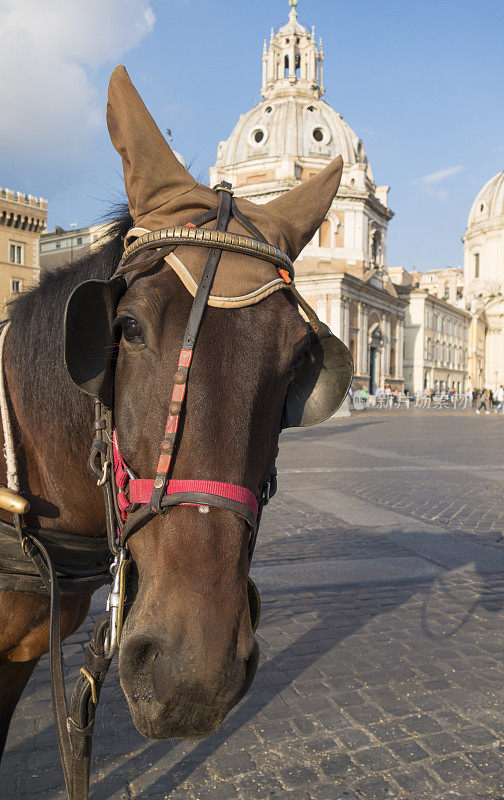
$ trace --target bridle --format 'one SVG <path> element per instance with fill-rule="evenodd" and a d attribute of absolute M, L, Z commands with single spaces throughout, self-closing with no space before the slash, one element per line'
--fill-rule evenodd
<path fill-rule="evenodd" d="M 185 401 L 194 349 L 221 255 L 224 250 L 252 256 L 271 262 L 315 328 L 317 317 L 293 287 L 294 268 L 288 256 L 268 242 L 262 234 L 239 210 L 233 198 L 230 184 L 223 182 L 215 188 L 219 195 L 219 205 L 186 225 L 144 233 L 126 246 L 122 259 L 111 281 L 115 298 L 119 299 L 128 287 L 127 277 L 130 272 L 149 269 L 159 263 L 179 244 L 201 246 L 210 250 L 193 300 L 173 381 L 173 388 L 154 479 L 138 478 L 127 465 L 121 453 L 113 419 L 113 392 L 95 391 L 94 436 L 88 466 L 104 496 L 111 583 L 106 612 L 96 622 L 68 711 L 63 671 L 61 645 L 60 591 L 93 591 L 106 581 L 107 561 L 103 544 L 98 540 L 63 532 L 34 529 L 23 524 L 23 514 L 29 510 L 29 503 L 16 491 L 3 490 L 9 494 L 5 503 L 0 496 L 0 507 L 12 511 L 13 524 L 0 521 L 0 588 L 50 594 L 50 653 L 52 698 L 60 754 L 69 800 L 88 800 L 92 735 L 97 703 L 112 657 L 120 642 L 123 623 L 129 560 L 128 539 L 157 515 L 165 514 L 175 505 L 211 506 L 233 512 L 247 522 L 250 532 L 248 551 L 251 560 L 263 508 L 276 491 L 276 468 L 272 462 L 256 494 L 246 487 L 210 480 L 171 480 L 170 476 L 180 442 L 179 424 Z M 54 560 L 53 544 L 60 557 L 62 545 L 72 548 L 79 563 L 95 549 L 96 568 L 84 570 Z M 252 627 L 255 632 L 260 614 L 260 596 L 250 577 L 247 585 Z M 13 578 L 9 571 L 20 558 L 19 547 L 25 561 L 31 562 L 35 572 L 17 570 Z M 250 237 L 229 232 L 227 228 L 232 216 L 250 233 Z M 215 220 L 215 231 L 199 227 Z M 9 542 L 14 541 L 15 555 L 9 551 Z"/>
<path fill-rule="evenodd" d="M 231 185 L 223 181 L 215 189 L 219 194 L 219 206 L 199 216 L 184 227 L 172 227 L 145 234 L 127 246 L 113 279 L 124 282 L 120 292 L 125 293 L 127 286 L 124 276 L 139 268 L 146 270 L 159 263 L 180 243 L 211 248 L 191 307 L 175 374 L 168 414 L 154 479 L 138 478 L 128 466 L 121 453 L 111 410 L 99 398 L 95 402 L 95 436 L 89 461 L 90 468 L 104 490 L 109 546 L 115 558 L 112 567 L 113 582 L 108 605 L 111 613 L 109 637 L 105 643 L 106 657 L 111 657 L 120 641 L 123 621 L 127 571 L 129 566 L 128 539 L 155 517 L 166 513 L 175 505 L 209 506 L 230 511 L 245 520 L 250 530 L 248 553 L 251 562 L 263 508 L 276 491 L 276 467 L 272 463 L 261 484 L 258 496 L 245 486 L 210 480 L 183 479 L 169 480 L 180 439 L 179 424 L 184 405 L 194 350 L 205 310 L 223 250 L 260 257 L 275 264 L 287 287 L 291 285 L 294 269 L 291 261 L 281 250 L 269 244 L 261 233 L 238 209 L 232 195 Z M 252 621 L 254 632 L 258 626 L 260 604 L 258 591 L 249 577 L 248 582 L 249 599 L 255 594 L 251 606 L 257 615 Z M 256 239 L 226 231 L 232 215 L 254 235 Z M 199 227 L 216 219 L 215 231 Z M 136 256 L 149 254 L 139 262 Z"/>

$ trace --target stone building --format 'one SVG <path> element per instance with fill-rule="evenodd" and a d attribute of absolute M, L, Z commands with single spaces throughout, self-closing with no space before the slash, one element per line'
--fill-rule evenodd
<path fill-rule="evenodd" d="M 464 238 L 464 295 L 467 305 L 473 315 L 470 356 L 470 370 L 475 388 L 490 388 L 495 391 L 500 385 L 504 385 L 504 171 L 497 174 L 486 183 L 476 197 L 471 208 Z M 484 336 L 484 361 L 482 374 L 481 336 Z"/>
<path fill-rule="evenodd" d="M 4 314 L 7 302 L 17 294 L 27 290 L 38 280 L 40 271 L 39 262 L 39 243 L 41 234 L 47 223 L 47 200 L 20 192 L 0 187 L 0 302 Z"/>
<path fill-rule="evenodd" d="M 386 264 L 387 227 L 393 213 L 388 205 L 388 186 L 377 186 L 362 142 L 339 113 L 324 101 L 322 42 L 317 45 L 314 29 L 309 31 L 297 20 L 296 1 L 292 0 L 288 22 L 275 33 L 272 28 L 269 43 L 264 42 L 262 57 L 262 100 L 253 108 L 241 116 L 228 139 L 219 143 L 216 163 L 210 170 L 210 185 L 226 180 L 233 184 L 236 195 L 260 203 L 265 203 L 315 174 L 339 154 L 343 156 L 344 166 L 340 189 L 322 226 L 296 261 L 296 285 L 320 316 L 351 349 L 355 363 L 354 387 L 366 386 L 372 390 L 387 381 L 401 389 L 403 382 L 404 301 L 397 293 L 387 273 Z"/>
<path fill-rule="evenodd" d="M 441 298 L 454 305 L 458 304 L 463 300 L 464 284 L 464 273 L 462 269 L 458 267 L 446 267 L 438 269 L 431 269 L 424 272 L 413 271 L 410 273 L 416 287 L 423 289 Z M 393 280 L 392 269 L 388 270 Z"/>
<path fill-rule="evenodd" d="M 468 362 L 468 339 L 471 314 L 462 308 L 452 305 L 432 292 L 416 287 L 410 272 L 410 284 L 404 275 L 403 285 L 396 287 L 399 294 L 407 300 L 405 324 L 405 344 L 404 367 L 405 387 L 410 393 L 418 396 L 422 391 L 433 389 L 437 392 L 449 389 L 461 393 L 469 388 L 467 378 Z"/>
<path fill-rule="evenodd" d="M 40 267 L 41 271 L 53 269 L 66 264 L 70 264 L 89 253 L 94 247 L 102 243 L 109 227 L 108 223 L 81 228 L 66 230 L 57 226 L 54 231 L 48 231 L 42 234 L 40 241 Z"/>

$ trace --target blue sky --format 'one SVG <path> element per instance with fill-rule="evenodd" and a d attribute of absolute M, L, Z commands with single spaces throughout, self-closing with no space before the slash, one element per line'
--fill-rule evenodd
<path fill-rule="evenodd" d="M 105 124 L 106 89 L 110 71 L 123 62 L 160 127 L 173 130 L 173 146 L 183 154 L 196 178 L 206 181 L 208 167 L 215 162 L 218 141 L 228 137 L 239 116 L 260 100 L 262 42 L 271 29 L 287 22 L 289 0 L 215 0 L 47 0 L 0 0 L 0 69 L 7 80 L 1 81 L 0 158 L 0 185 L 46 197 L 49 202 L 49 225 L 93 224 L 123 195 L 120 160 L 109 142 Z M 323 38 L 325 97 L 364 141 L 376 182 L 391 185 L 390 204 L 396 215 L 389 225 L 388 264 L 424 269 L 462 263 L 462 237 L 471 203 L 480 187 L 504 166 L 503 44 L 504 4 L 501 0 L 362 0 L 354 2 L 299 0 L 298 18 Z"/>

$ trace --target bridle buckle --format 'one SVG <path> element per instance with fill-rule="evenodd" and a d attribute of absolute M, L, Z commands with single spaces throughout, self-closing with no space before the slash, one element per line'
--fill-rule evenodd
<path fill-rule="evenodd" d="M 110 614 L 110 630 L 106 644 L 106 657 L 110 658 L 120 643 L 124 617 L 124 606 L 126 590 L 126 574 L 130 564 L 130 560 L 125 548 L 121 548 L 113 563 L 110 568 L 111 573 L 113 576 L 113 581 L 107 601 L 106 609 Z"/>
<path fill-rule="evenodd" d="M 94 678 L 93 677 L 88 670 L 82 667 L 80 670 L 80 674 L 87 680 L 90 686 L 91 692 L 91 699 L 95 706 L 97 705 L 98 701 L 97 692 Z"/>

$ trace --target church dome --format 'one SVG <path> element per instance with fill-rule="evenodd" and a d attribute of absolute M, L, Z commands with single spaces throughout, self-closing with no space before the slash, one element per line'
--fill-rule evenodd
<path fill-rule="evenodd" d="M 239 119 L 228 140 L 219 144 L 216 167 L 222 167 L 247 162 L 252 166 L 255 161 L 262 164 L 270 160 L 293 155 L 302 166 L 304 160 L 329 161 L 341 154 L 346 165 L 362 164 L 368 179 L 372 182 L 373 176 L 362 142 L 340 114 L 319 98 L 293 95 L 282 95 L 262 101 Z"/>
<path fill-rule="evenodd" d="M 324 101 L 322 40 L 316 41 L 314 28 L 309 31 L 298 21 L 296 9 L 297 0 L 289 0 L 291 7 L 288 22 L 275 33 L 272 28 L 269 43 L 264 41 L 262 56 L 262 101 L 240 117 L 229 138 L 219 143 L 216 164 L 210 170 L 211 183 L 216 183 L 225 176 L 241 193 L 246 192 L 264 200 L 263 187 L 268 183 L 271 191 L 275 183 L 278 190 L 283 191 L 310 177 L 339 155 L 343 157 L 344 167 L 341 186 L 349 191 L 362 192 L 375 191 L 373 176 L 362 142 L 340 114 Z M 385 200 L 385 188 L 380 197 Z"/>
<path fill-rule="evenodd" d="M 485 184 L 476 197 L 473 203 L 468 219 L 468 229 L 474 227 L 486 226 L 494 222 L 499 222 L 502 226 L 504 223 L 504 170 L 494 176 Z"/>

